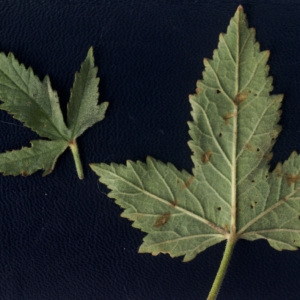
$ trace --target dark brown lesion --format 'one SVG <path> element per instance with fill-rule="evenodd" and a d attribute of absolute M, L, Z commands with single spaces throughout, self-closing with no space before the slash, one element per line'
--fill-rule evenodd
<path fill-rule="evenodd" d="M 236 95 L 234 99 L 234 103 L 237 105 L 238 105 L 246 100 L 250 93 L 251 92 L 247 91 L 245 92 L 241 92 L 237 94 Z"/>
<path fill-rule="evenodd" d="M 210 159 L 213 153 L 212 151 L 207 151 L 205 152 L 204 152 L 201 158 L 201 160 L 204 164 L 210 161 Z"/>
<path fill-rule="evenodd" d="M 193 176 L 192 176 L 184 183 L 183 188 L 184 189 L 188 188 L 192 183 L 195 177 Z"/>
<path fill-rule="evenodd" d="M 22 169 L 21 174 L 23 177 L 27 177 L 29 175 L 26 171 L 23 170 Z"/>
<path fill-rule="evenodd" d="M 175 199 L 174 200 L 170 202 L 173 207 L 176 207 L 178 205 L 178 201 L 179 200 Z"/>
<path fill-rule="evenodd" d="M 254 151 L 254 147 L 250 144 L 249 143 L 245 143 L 245 149 L 246 147 L 249 151 L 253 152 Z"/>
<path fill-rule="evenodd" d="M 236 113 L 235 112 L 231 112 L 226 114 L 223 116 L 223 118 L 226 124 L 228 124 L 228 122 L 232 117 L 236 116 Z"/>
<path fill-rule="evenodd" d="M 269 161 L 273 158 L 273 153 L 271 152 L 267 154 L 264 156 L 264 160 L 265 158 L 268 162 Z"/>
<path fill-rule="evenodd" d="M 286 177 L 287 182 L 290 187 L 291 185 L 291 184 L 295 183 L 300 182 L 300 175 L 296 174 L 287 174 Z"/>
<path fill-rule="evenodd" d="M 283 176 L 282 171 L 282 164 L 280 163 L 278 163 L 273 172 L 277 177 L 279 177 Z"/>
<path fill-rule="evenodd" d="M 166 224 L 169 220 L 171 216 L 172 215 L 168 212 L 166 213 L 165 213 L 159 216 L 156 220 L 156 221 L 153 226 L 156 228 L 158 228 Z"/>

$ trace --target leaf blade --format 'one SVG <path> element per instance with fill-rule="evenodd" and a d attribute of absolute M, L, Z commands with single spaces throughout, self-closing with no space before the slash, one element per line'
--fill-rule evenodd
<path fill-rule="evenodd" d="M 68 133 L 67 127 L 65 125 L 59 103 L 57 93 L 53 91 L 48 76 L 46 76 L 42 83 L 39 79 L 33 72 L 31 68 L 26 69 L 24 65 L 19 63 L 12 53 L 8 53 L 7 57 L 4 53 L 0 53 L 0 80 L 1 84 L 0 95 L 0 100 L 4 103 L 0 105 L 1 109 L 5 110 L 36 132 L 41 136 L 51 139 L 67 139 Z"/>
<path fill-rule="evenodd" d="M 243 9 L 239 8 L 232 19 L 225 35 L 221 33 L 218 49 L 214 51 L 213 59 L 204 61 L 205 69 L 202 80 L 197 82 L 197 94 L 190 97 L 190 101 L 193 108 L 192 115 L 194 121 L 189 123 L 191 139 L 188 144 L 193 152 L 192 160 L 196 166 L 193 171 L 196 177 L 198 172 L 203 173 L 208 177 L 214 171 L 212 167 L 224 164 L 223 158 L 229 167 L 223 169 L 221 173 L 231 181 L 233 187 L 236 178 L 238 178 L 237 184 L 241 184 L 261 162 L 263 157 L 267 156 L 281 128 L 277 125 L 279 118 L 278 111 L 282 99 L 282 95 L 274 96 L 268 96 L 272 88 L 272 78 L 266 76 L 268 69 L 266 62 L 269 55 L 266 51 L 260 53 L 259 46 L 255 41 L 255 30 L 249 27 Z M 198 158 L 210 150 L 212 154 L 209 164 L 201 162 Z M 261 132 L 268 122 L 273 127 L 263 136 Z M 263 145 L 260 150 L 260 156 L 256 155 L 257 145 Z M 209 120 L 214 123 L 210 125 Z M 236 131 L 238 136 L 234 137 Z"/>
<path fill-rule="evenodd" d="M 21 174 L 25 176 L 29 175 L 41 169 L 45 170 L 44 171 L 43 176 L 45 176 L 52 172 L 58 157 L 63 153 L 68 146 L 67 142 L 63 140 L 45 141 L 47 140 L 35 140 L 31 142 L 31 147 L 24 147 L 19 150 L 15 150 L 0 154 L 0 171 L 5 175 L 13 175 L 15 176 Z"/>
<path fill-rule="evenodd" d="M 300 160 L 300 156 L 294 151 L 283 164 L 279 163 L 273 171 L 268 176 L 268 180 L 270 188 L 266 197 L 264 210 L 259 213 L 240 230 L 241 238 L 244 238 L 248 240 L 253 240 L 261 238 L 266 239 L 272 247 L 278 250 L 296 250 L 300 245 Z"/>
<path fill-rule="evenodd" d="M 82 134 L 86 129 L 92 126 L 96 123 L 104 119 L 105 113 L 108 106 L 108 102 L 104 102 L 98 105 L 98 99 L 99 95 L 98 90 L 99 79 L 97 76 L 97 67 L 94 65 L 93 48 L 91 47 L 88 52 L 87 56 L 81 66 L 80 72 L 75 74 L 75 78 L 70 98 L 67 109 L 67 114 L 68 126 L 71 132 L 71 138 L 76 138 Z"/>
<path fill-rule="evenodd" d="M 100 177 L 100 182 L 105 183 L 112 190 L 108 196 L 115 199 L 117 204 L 124 208 L 123 217 L 134 221 L 133 226 L 139 228 L 148 233 L 140 249 L 141 252 L 149 252 L 155 255 L 159 252 L 168 252 L 172 257 L 176 256 L 185 255 L 185 262 L 195 257 L 197 253 L 212 245 L 225 239 L 226 229 L 217 226 L 206 219 L 206 214 L 211 216 L 219 213 L 218 208 L 221 203 L 215 202 L 216 208 L 211 211 L 204 211 L 195 195 L 200 192 L 202 183 L 195 180 L 189 180 L 193 177 L 185 171 L 180 172 L 171 164 L 165 164 L 148 156 L 146 163 L 127 161 L 126 166 L 114 164 L 109 165 L 103 164 L 92 164 L 91 167 L 96 174 Z M 185 249 L 185 240 L 189 237 L 194 245 L 196 240 L 201 240 L 201 245 L 192 250 Z M 182 226 L 184 220 L 190 224 L 186 227 Z M 230 218 L 230 210 L 228 210 L 227 219 L 227 223 Z M 208 193 L 205 192 L 202 197 L 206 197 Z M 159 248 L 164 244 L 165 248 Z M 156 246 L 158 240 L 161 242 Z M 169 228 L 173 228 L 171 233 Z"/>

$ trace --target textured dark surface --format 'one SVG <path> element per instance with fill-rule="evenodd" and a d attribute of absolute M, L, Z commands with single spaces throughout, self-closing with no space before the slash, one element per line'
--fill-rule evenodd
<path fill-rule="evenodd" d="M 20 61 L 32 66 L 41 79 L 49 73 L 54 88 L 58 91 L 64 112 L 75 72 L 84 58 L 90 45 L 94 46 L 96 63 L 99 67 L 101 99 L 110 102 L 106 119 L 87 131 L 78 141 L 87 179 L 81 181 L 77 178 L 71 154 L 67 152 L 60 158 L 54 172 L 43 179 L 40 172 L 26 178 L 0 176 L 0 300 L 36 299 L 46 300 L 55 299 L 141 299 L 145 300 L 164 299 L 205 299 L 219 265 L 224 248 L 223 243 L 206 250 L 189 263 L 182 263 L 180 258 L 172 259 L 167 255 L 153 257 L 149 254 L 139 255 L 137 251 L 144 234 L 131 226 L 130 222 L 119 217 L 121 211 L 106 195 L 107 189 L 97 181 L 97 176 L 87 167 L 90 162 L 115 162 L 124 163 L 126 159 L 144 160 L 147 154 L 166 162 L 170 161 L 180 169 L 191 170 L 190 151 L 186 143 L 189 138 L 186 121 L 191 119 L 188 95 L 194 92 L 196 80 L 202 77 L 203 57 L 211 57 L 213 49 L 217 46 L 219 33 L 224 32 L 238 5 L 243 4 L 251 25 L 257 29 L 257 37 L 263 49 L 271 49 L 270 72 L 274 77 L 274 92 L 285 94 L 282 119 L 283 130 L 275 146 L 273 164 L 286 159 L 292 150 L 300 151 L 300 28 L 299 23 L 300 1 L 218 1 L 178 1 L 138 0 L 114 1 L 46 0 L 40 1 L 9 0 L 0 2 L 0 49 L 5 52 L 12 51 Z M 300 252 L 277 252 L 264 241 L 249 242 L 239 241 L 218 300 L 234 299 L 300 299 Z M 20 148 L 36 135 L 4 112 L 0 112 L 0 151 Z"/>

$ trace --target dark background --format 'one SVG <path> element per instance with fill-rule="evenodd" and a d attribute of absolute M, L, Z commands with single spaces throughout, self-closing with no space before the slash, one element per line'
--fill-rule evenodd
<path fill-rule="evenodd" d="M 196 80 L 201 78 L 204 57 L 210 57 L 217 46 L 219 33 L 224 32 L 238 5 L 242 3 L 251 26 L 257 28 L 257 37 L 262 49 L 271 49 L 270 72 L 274 79 L 274 93 L 285 93 L 281 123 L 283 128 L 274 149 L 273 165 L 287 158 L 292 150 L 300 151 L 300 1 L 242 1 L 192 0 L 188 1 L 128 0 L 124 1 L 92 0 L 46 0 L 40 1 L 9 0 L 0 2 L 0 50 L 6 52 L 12 51 L 20 61 L 33 68 L 40 78 L 49 73 L 54 88 L 58 91 L 64 113 L 75 73 L 85 57 L 89 47 L 93 44 L 96 62 L 99 67 L 101 100 L 111 102 L 105 120 L 97 124 L 78 139 L 86 178 L 81 182 L 77 177 L 71 153 L 67 151 L 60 158 L 53 173 L 42 179 L 40 171 L 29 177 L 0 177 L 0 300 L 39 299 L 144 299 L 205 299 L 217 271 L 224 249 L 224 243 L 211 247 L 188 263 L 183 263 L 181 258 L 172 259 L 167 255 L 138 254 L 138 249 L 145 234 L 133 228 L 128 220 L 120 218 L 121 209 L 106 197 L 107 190 L 87 165 L 91 162 L 113 162 L 124 163 L 127 159 L 144 160 L 147 155 L 174 163 L 177 168 L 191 171 L 190 150 L 186 144 L 189 139 L 187 121 L 191 119 L 188 94 L 194 93 Z M 275 251 L 265 240 L 255 242 L 239 241 L 218 299 L 300 299 L 300 251 Z M 0 151 L 22 148 L 38 136 L 6 113 L 0 111 Z"/>

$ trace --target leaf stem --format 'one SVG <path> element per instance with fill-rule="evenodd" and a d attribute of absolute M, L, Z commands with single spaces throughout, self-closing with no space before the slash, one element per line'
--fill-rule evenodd
<path fill-rule="evenodd" d="M 75 163 L 76 169 L 79 179 L 84 179 L 84 175 L 82 165 L 80 158 L 79 152 L 77 144 L 76 139 L 74 139 L 70 141 L 69 146 L 72 152 Z"/>
<path fill-rule="evenodd" d="M 233 251 L 234 248 L 237 240 L 236 238 L 229 238 L 226 245 L 222 260 L 218 271 L 210 291 L 207 300 L 215 300 L 217 297 L 221 286 L 225 276 Z"/>

